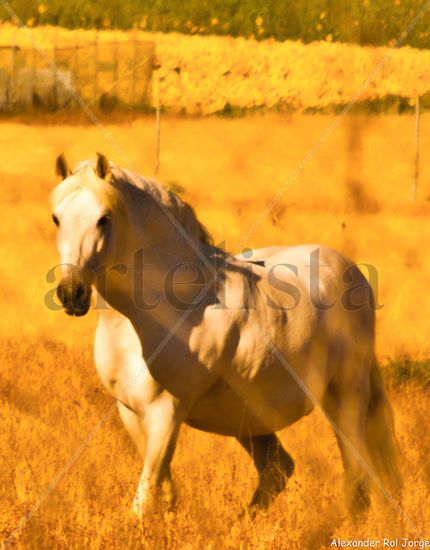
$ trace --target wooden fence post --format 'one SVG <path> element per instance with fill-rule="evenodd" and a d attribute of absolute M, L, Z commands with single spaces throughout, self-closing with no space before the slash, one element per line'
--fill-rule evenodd
<path fill-rule="evenodd" d="M 32 62 L 31 85 L 31 97 L 30 101 L 31 101 L 30 107 L 33 109 L 38 103 L 37 95 L 36 90 L 36 49 L 34 45 L 32 45 Z"/>
<path fill-rule="evenodd" d="M 58 54 L 57 49 L 57 32 L 54 37 L 53 56 L 53 76 L 54 80 L 53 85 L 53 107 L 56 111 L 58 108 L 58 97 L 57 78 L 57 74 L 58 70 L 57 65 Z"/>
<path fill-rule="evenodd" d="M 420 97 L 417 95 L 415 103 L 415 134 L 414 145 L 415 149 L 414 170 L 414 179 L 412 191 L 412 198 L 413 202 L 416 202 L 417 191 L 419 176 L 419 159 L 420 133 Z"/>
<path fill-rule="evenodd" d="M 15 57 L 16 53 L 16 30 L 15 28 L 12 34 L 11 57 L 11 71 L 9 87 L 7 99 L 8 103 L 8 107 L 9 111 L 13 111 L 13 106 L 15 95 L 15 85 L 16 61 Z"/>
<path fill-rule="evenodd" d="M 160 85 L 158 71 L 155 71 L 154 78 L 154 93 L 156 105 L 156 151 L 155 176 L 159 176 L 158 175 L 160 168 L 160 156 L 161 134 L 161 118 L 160 95 Z"/>
<path fill-rule="evenodd" d="M 132 107 L 135 107 L 136 97 L 136 83 L 137 75 L 136 77 L 137 67 L 137 40 L 135 37 L 133 40 L 133 60 L 132 81 L 132 94 L 131 101 Z"/>
<path fill-rule="evenodd" d="M 119 60 L 118 45 L 118 41 L 114 41 L 113 44 L 113 59 L 112 80 L 112 87 L 113 89 L 116 85 L 118 80 L 118 66 Z"/>
<path fill-rule="evenodd" d="M 75 92 L 80 93 L 79 88 L 78 82 L 79 66 L 79 47 L 78 43 L 75 42 L 75 44 L 73 52 L 73 81 L 72 85 Z M 74 95 L 73 100 L 74 104 L 73 102 L 74 107 L 77 107 L 78 105 L 76 98 Z"/>
<path fill-rule="evenodd" d="M 98 35 L 97 31 L 95 31 L 94 42 L 94 53 L 93 60 L 94 64 L 93 85 L 93 104 L 96 104 L 98 99 Z"/>

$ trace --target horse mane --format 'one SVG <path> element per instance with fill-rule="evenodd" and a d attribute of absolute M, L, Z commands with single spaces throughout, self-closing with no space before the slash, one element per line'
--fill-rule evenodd
<path fill-rule="evenodd" d="M 128 170 L 120 169 L 111 164 L 113 179 L 109 182 L 103 182 L 94 176 L 95 161 L 90 160 L 79 163 L 73 171 L 71 177 L 67 178 L 54 189 L 51 198 L 54 207 L 69 195 L 87 188 L 105 205 L 116 214 L 123 218 L 126 214 L 124 195 L 127 186 L 131 186 L 131 189 L 140 190 L 148 193 L 155 201 L 168 210 L 189 235 L 203 244 L 212 245 L 213 241 L 211 235 L 205 227 L 198 219 L 193 207 L 160 183 L 150 180 Z"/>
<path fill-rule="evenodd" d="M 145 189 L 150 192 L 153 197 L 165 208 L 169 211 L 186 232 L 188 234 L 203 244 L 209 245 L 213 245 L 213 241 L 212 237 L 204 225 L 200 222 L 194 209 L 189 203 L 183 200 L 176 194 L 159 183 L 149 180 L 144 180 L 145 184 Z"/>

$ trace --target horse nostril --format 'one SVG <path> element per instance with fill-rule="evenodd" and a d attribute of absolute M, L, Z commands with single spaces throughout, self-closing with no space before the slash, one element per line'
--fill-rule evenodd
<path fill-rule="evenodd" d="M 61 303 L 64 303 L 65 299 L 65 295 L 66 293 L 65 289 L 65 285 L 59 285 L 57 288 L 57 296 Z"/>
<path fill-rule="evenodd" d="M 75 298 L 79 300 L 80 299 L 84 296 L 85 290 L 83 284 L 79 283 L 77 286 L 75 293 Z"/>
<path fill-rule="evenodd" d="M 84 315 L 89 310 L 91 290 L 83 282 L 73 281 L 71 278 L 62 280 L 58 285 L 56 293 L 59 300 L 69 315 Z"/>

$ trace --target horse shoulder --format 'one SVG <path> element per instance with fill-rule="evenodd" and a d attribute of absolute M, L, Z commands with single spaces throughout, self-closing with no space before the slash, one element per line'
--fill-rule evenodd
<path fill-rule="evenodd" d="M 240 332 L 239 319 L 236 311 L 220 303 L 216 303 L 205 308 L 200 323 L 194 327 L 190 335 L 189 346 L 191 353 L 196 355 L 201 363 L 205 365 L 207 369 L 215 373 L 223 368 L 226 362 L 230 361 L 235 354 L 240 336 Z"/>

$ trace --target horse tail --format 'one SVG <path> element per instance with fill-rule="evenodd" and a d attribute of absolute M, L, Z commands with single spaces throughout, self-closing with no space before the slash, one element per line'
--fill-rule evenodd
<path fill-rule="evenodd" d="M 370 371 L 370 388 L 366 427 L 366 440 L 369 453 L 374 467 L 382 482 L 387 483 L 395 493 L 401 492 L 401 479 L 397 460 L 398 450 L 398 446 L 394 430 L 393 413 L 384 386 L 381 374 L 377 364 L 376 359 L 374 359 Z"/>

